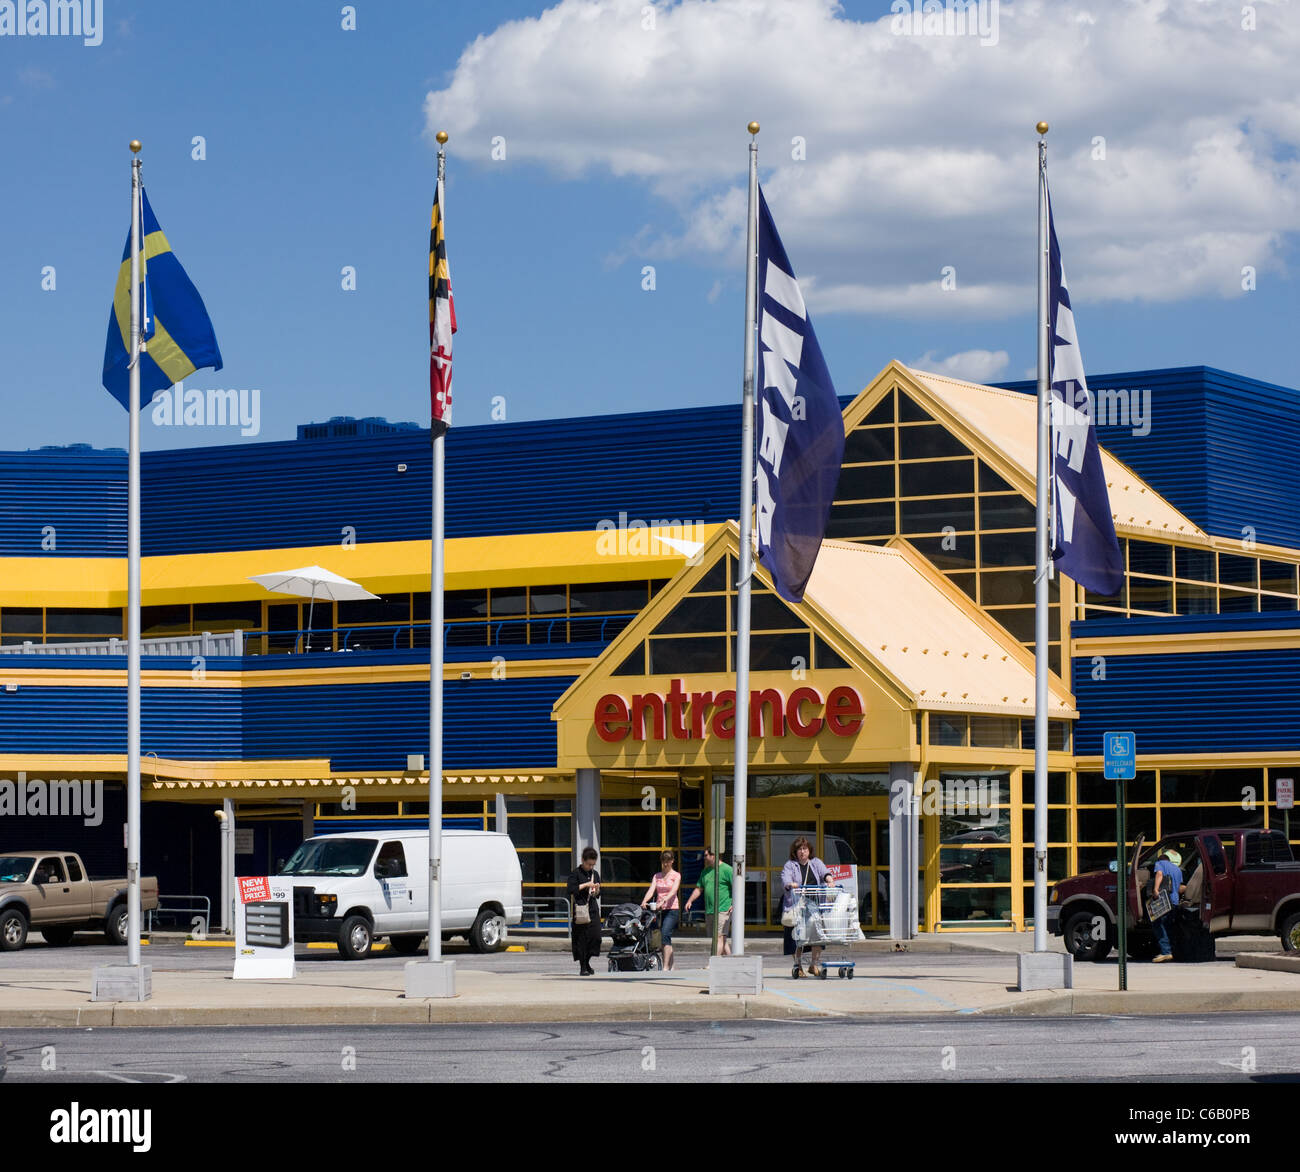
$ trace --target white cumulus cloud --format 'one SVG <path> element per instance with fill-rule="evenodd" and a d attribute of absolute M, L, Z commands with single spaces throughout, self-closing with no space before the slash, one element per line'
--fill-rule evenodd
<path fill-rule="evenodd" d="M 609 249 L 614 260 L 679 258 L 733 272 L 742 254 L 748 119 L 759 119 L 760 176 L 779 229 L 813 311 L 988 320 L 1022 312 L 1033 296 L 1036 217 L 1035 119 L 1049 119 L 1049 175 L 1065 266 L 1075 303 L 1240 295 L 1242 267 L 1276 271 L 1300 224 L 1300 93 L 1293 82 L 1300 53 L 1300 7 L 1285 0 L 1256 0 L 1253 28 L 1240 5 L 1189 0 L 1101 0 L 1086 8 L 1050 0 L 1004 0 L 997 8 L 996 44 L 976 36 L 904 35 L 883 4 L 878 19 L 852 20 L 831 0 L 563 0 L 538 16 L 505 23 L 465 48 L 443 88 L 425 97 L 427 129 L 445 128 L 461 143 L 506 139 L 512 165 L 538 165 L 562 177 L 623 177 L 646 184 L 664 203 L 655 226 L 632 222 Z M 940 285 L 947 268 L 956 273 L 953 288 Z"/>
<path fill-rule="evenodd" d="M 1011 360 L 1006 350 L 991 351 L 980 349 L 974 349 L 953 354 L 941 359 L 936 356 L 936 351 L 930 350 L 920 357 L 906 363 L 909 367 L 929 373 L 934 373 L 981 384 L 1001 380 Z"/>

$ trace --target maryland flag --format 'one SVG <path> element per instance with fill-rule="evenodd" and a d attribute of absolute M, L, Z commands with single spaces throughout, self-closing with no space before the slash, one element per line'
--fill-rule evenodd
<path fill-rule="evenodd" d="M 140 406 L 147 407 L 155 391 L 167 389 L 201 367 L 222 368 L 222 360 L 212 325 L 200 295 L 180 263 L 158 223 L 142 186 L 140 281 L 144 285 L 140 337 L 146 345 L 140 356 Z M 109 320 L 102 380 L 105 388 L 129 410 L 130 317 L 131 313 L 131 235 L 128 231 Z"/>
<path fill-rule="evenodd" d="M 429 285 L 430 375 L 432 425 L 436 434 L 444 433 L 450 427 L 452 411 L 452 339 L 457 327 L 446 255 L 442 215 L 443 181 L 439 179 L 432 209 L 430 238 Z"/>

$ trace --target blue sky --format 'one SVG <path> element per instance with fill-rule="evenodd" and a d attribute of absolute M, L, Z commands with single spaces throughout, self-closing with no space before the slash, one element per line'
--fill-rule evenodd
<path fill-rule="evenodd" d="M 486 423 L 498 395 L 509 421 L 739 400 L 744 282 L 736 244 L 750 117 L 763 121 L 759 171 L 841 395 L 861 389 L 891 357 L 989 380 L 1023 378 L 1033 363 L 1034 118 L 1047 116 L 1059 232 L 1087 369 L 1099 372 L 1204 363 L 1300 387 L 1293 325 L 1297 311 L 1295 162 L 1300 126 L 1290 69 L 1297 43 L 1297 13 L 1262 2 L 1260 29 L 1236 30 L 1238 5 L 1097 3 L 1088 24 L 1036 0 L 1001 4 L 999 43 L 890 35 L 888 3 L 659 3 L 653 30 L 633 0 L 405 3 L 361 0 L 350 32 L 333 0 L 183 6 L 155 0 L 103 0 L 104 43 L 90 47 L 73 38 L 0 36 L 0 116 L 10 157 L 0 185 L 6 244 L 0 278 L 3 450 L 73 442 L 125 446 L 125 414 L 99 383 L 110 298 L 129 217 L 129 138 L 142 138 L 145 181 L 158 219 L 210 308 L 226 368 L 195 372 L 187 386 L 260 389 L 262 439 L 291 439 L 296 424 L 343 414 L 427 421 L 427 241 L 437 124 L 449 129 L 447 239 L 460 328 L 455 344 L 456 423 Z M 241 441 L 237 429 L 155 428 L 145 416 L 145 449 Z M 944 266 L 955 267 L 957 291 L 940 289 Z M 1255 290 L 1240 289 L 1242 267 L 1257 269 Z M 355 292 L 340 288 L 346 265 L 358 272 Z M 655 266 L 655 290 L 642 289 L 643 266 Z M 490 157 L 500 134 L 507 158 Z"/>

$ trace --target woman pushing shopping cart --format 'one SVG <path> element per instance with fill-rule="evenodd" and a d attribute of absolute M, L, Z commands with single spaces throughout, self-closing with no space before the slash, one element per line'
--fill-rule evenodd
<path fill-rule="evenodd" d="M 852 977 L 854 966 L 847 953 L 847 944 L 864 938 L 858 925 L 858 910 L 855 896 L 831 884 L 828 870 L 822 860 L 812 857 L 811 845 L 806 837 L 798 836 L 791 842 L 790 857 L 781 871 L 784 894 L 782 905 L 782 923 L 785 930 L 785 953 L 794 957 L 792 976 L 796 979 L 803 975 L 803 955 L 806 949 L 812 952 L 807 974 L 825 979 L 827 967 L 835 967 L 842 977 Z M 835 958 L 822 963 L 820 954 L 828 946 L 844 946 L 843 955 L 837 950 Z"/>

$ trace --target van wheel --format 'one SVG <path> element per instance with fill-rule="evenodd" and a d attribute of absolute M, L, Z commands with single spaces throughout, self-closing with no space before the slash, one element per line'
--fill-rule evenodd
<path fill-rule="evenodd" d="M 363 915 L 351 915 L 346 918 L 341 926 L 338 941 L 338 950 L 343 957 L 350 960 L 361 959 L 370 955 L 373 941 L 372 926 Z"/>
<path fill-rule="evenodd" d="M 1080 912 L 1071 916 L 1065 924 L 1064 939 L 1067 949 L 1075 959 L 1098 962 L 1103 961 L 1112 949 L 1112 942 L 1109 937 L 1109 925 L 1103 920 L 1101 940 L 1094 937 L 1095 920 L 1101 919 L 1100 915 L 1089 912 Z"/>
<path fill-rule="evenodd" d="M 472 951 L 480 953 L 496 951 L 503 945 L 506 933 L 506 925 L 504 917 L 489 909 L 482 909 L 469 933 L 469 944 Z"/>
<path fill-rule="evenodd" d="M 389 946 L 397 953 L 403 955 L 412 955 L 416 954 L 422 941 L 421 937 L 413 935 L 389 936 Z"/>
<path fill-rule="evenodd" d="M 59 927 L 47 927 L 42 929 L 41 933 L 48 945 L 56 947 L 68 946 L 73 940 L 76 929 L 66 926 Z"/>
<path fill-rule="evenodd" d="M 21 949 L 26 941 L 28 930 L 28 922 L 26 917 L 20 910 L 12 909 L 0 913 L 0 950 L 7 951 L 16 951 Z"/>
<path fill-rule="evenodd" d="M 124 945 L 128 942 L 129 928 L 129 911 L 127 906 L 124 902 L 111 909 L 105 921 L 105 934 L 110 943 L 117 945 Z"/>
<path fill-rule="evenodd" d="M 1300 912 L 1290 914 L 1285 920 L 1280 933 L 1283 949 L 1290 952 L 1300 951 Z"/>

